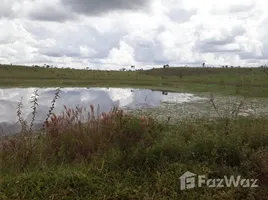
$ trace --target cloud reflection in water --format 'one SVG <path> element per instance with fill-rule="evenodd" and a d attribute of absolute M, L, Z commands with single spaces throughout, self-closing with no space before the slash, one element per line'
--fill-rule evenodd
<path fill-rule="evenodd" d="M 132 108 L 130 109 L 141 107 L 159 106 L 161 102 L 169 102 L 180 103 L 198 100 L 202 98 L 186 93 L 163 93 L 159 91 L 154 91 L 146 89 L 108 88 L 62 88 L 59 94 L 60 98 L 56 101 L 54 113 L 60 113 L 64 110 L 63 106 L 65 105 L 69 108 L 74 108 L 77 106 L 81 106 L 89 108 L 90 104 L 94 105 L 96 109 L 99 104 L 100 112 L 108 112 L 115 106 L 123 108 Z M 47 114 L 53 98 L 55 96 L 56 88 L 5 88 L 7 89 L 0 89 L 0 124 L 6 132 L 10 128 L 10 124 L 14 124 L 18 120 L 16 115 L 17 109 L 17 104 L 23 96 L 23 110 L 22 108 L 23 117 L 30 121 L 31 119 L 31 108 L 32 104 L 30 103 L 33 92 L 37 89 L 39 94 L 38 101 L 39 105 L 37 109 L 36 122 L 42 122 L 45 118 Z M 17 128 L 13 129 L 17 131 Z"/>

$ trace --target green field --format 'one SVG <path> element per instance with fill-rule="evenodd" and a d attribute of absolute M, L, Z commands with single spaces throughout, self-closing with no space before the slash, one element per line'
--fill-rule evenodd
<path fill-rule="evenodd" d="M 32 67 L 4 65 L 0 65 L 0 87 L 55 87 L 59 86 L 68 87 L 128 87 L 145 88 L 172 91 L 185 92 L 209 92 L 227 95 L 239 95 L 255 97 L 268 97 L 268 72 L 267 68 L 197 68 L 175 67 L 137 71 L 111 71 L 89 70 L 62 69 L 56 68 Z"/>

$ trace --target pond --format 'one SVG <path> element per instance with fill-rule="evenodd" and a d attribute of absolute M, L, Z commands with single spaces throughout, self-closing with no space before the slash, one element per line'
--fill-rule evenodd
<path fill-rule="evenodd" d="M 131 110 L 139 108 L 149 108 L 158 107 L 164 103 L 171 104 L 181 104 L 189 102 L 194 102 L 203 101 L 205 98 L 197 96 L 193 94 L 185 93 L 175 93 L 159 91 L 154 91 L 147 89 L 115 88 L 62 88 L 59 94 L 60 98 L 56 100 L 54 113 L 61 113 L 64 109 L 64 105 L 69 108 L 74 108 L 78 106 L 88 107 L 92 104 L 96 109 L 99 105 L 99 113 L 110 111 L 114 106 L 122 108 L 122 109 Z M 17 112 L 18 102 L 23 98 L 22 116 L 30 123 L 32 116 L 31 101 L 35 90 L 38 90 L 38 105 L 36 118 L 35 122 L 42 123 L 47 115 L 56 91 L 56 88 L 4 88 L 0 90 L 0 133 L 6 133 L 19 131 L 19 125 L 15 123 L 18 121 Z"/>

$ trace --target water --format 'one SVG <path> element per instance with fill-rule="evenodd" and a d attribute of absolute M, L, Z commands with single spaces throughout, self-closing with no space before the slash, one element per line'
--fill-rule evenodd
<path fill-rule="evenodd" d="M 114 106 L 126 109 L 145 108 L 156 107 L 163 103 L 175 103 L 179 104 L 187 102 L 194 102 L 205 99 L 188 93 L 175 93 L 156 91 L 146 89 L 116 88 L 62 88 L 59 94 L 60 98 L 56 101 L 54 113 L 59 114 L 64 110 L 64 105 L 69 108 L 74 108 L 77 106 L 82 106 L 88 108 L 92 104 L 96 109 L 98 105 L 101 112 L 109 112 Z M 55 96 L 56 88 L 6 88 L 4 89 L 0 89 L 0 133 L 18 132 L 20 128 L 18 124 L 14 124 L 18 121 L 17 112 L 17 105 L 23 96 L 23 104 L 22 115 L 28 122 L 32 119 L 31 111 L 32 113 L 31 105 L 32 107 L 31 98 L 35 90 L 38 90 L 38 105 L 36 119 L 36 123 L 42 123 L 48 113 L 52 100 Z"/>

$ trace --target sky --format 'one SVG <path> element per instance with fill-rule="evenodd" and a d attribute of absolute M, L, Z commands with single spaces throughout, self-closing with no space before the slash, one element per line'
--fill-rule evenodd
<path fill-rule="evenodd" d="M 165 64 L 172 66 L 202 66 L 203 61 L 208 65 L 218 66 L 225 65 L 255 66 L 266 64 L 268 59 L 268 30 L 266 26 L 268 19 L 267 4 L 265 0 L 171 0 L 1 0 L 0 11 L 0 63 L 5 64 L 42 65 L 46 64 L 61 67 L 100 69 L 111 69 L 116 70 L 134 65 L 137 69 L 141 68 L 145 69 L 155 67 L 161 67 Z"/>

